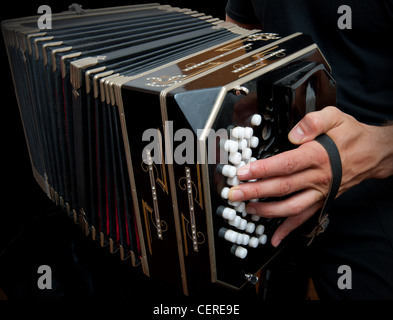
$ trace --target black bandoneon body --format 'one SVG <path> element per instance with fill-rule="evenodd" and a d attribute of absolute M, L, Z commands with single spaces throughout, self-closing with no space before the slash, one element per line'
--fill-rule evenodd
<path fill-rule="evenodd" d="M 270 246 L 270 237 L 281 220 L 257 218 L 247 214 L 244 203 L 230 203 L 226 198 L 227 188 L 237 184 L 236 169 L 242 165 L 292 148 L 287 139 L 288 131 L 307 113 L 335 103 L 335 83 L 330 74 L 331 70 L 315 43 L 304 34 L 281 35 L 244 29 L 194 11 L 156 4 L 90 10 L 73 10 L 53 15 L 51 29 L 37 29 L 38 16 L 4 21 L 2 27 L 35 179 L 51 200 L 68 211 L 85 233 L 125 259 L 130 258 L 134 266 L 140 266 L 146 275 L 167 280 L 182 288 L 185 294 L 193 293 L 212 281 L 239 289 L 270 261 L 281 249 Z M 273 199 L 256 199 L 252 201 L 269 201 Z"/>

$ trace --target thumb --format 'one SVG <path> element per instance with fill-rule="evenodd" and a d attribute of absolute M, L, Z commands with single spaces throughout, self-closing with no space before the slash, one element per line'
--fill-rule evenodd
<path fill-rule="evenodd" d="M 325 133 L 336 126 L 337 126 L 341 116 L 340 117 L 341 112 L 335 107 L 327 107 L 319 111 L 311 112 L 305 115 L 295 126 L 288 134 L 288 138 L 291 143 L 299 145 L 309 141 L 311 141 L 321 134 Z"/>

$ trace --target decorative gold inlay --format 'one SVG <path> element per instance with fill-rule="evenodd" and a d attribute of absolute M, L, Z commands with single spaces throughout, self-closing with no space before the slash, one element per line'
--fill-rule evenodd
<path fill-rule="evenodd" d="M 152 254 L 152 237 L 151 230 L 150 226 L 153 225 L 157 230 L 160 229 L 161 234 L 167 231 L 168 227 L 167 223 L 163 220 L 159 220 L 159 223 L 157 220 L 154 216 L 153 213 L 153 209 L 147 202 L 142 199 L 142 206 L 145 225 L 147 241 L 149 252 L 151 256 Z M 158 239 L 162 240 L 162 237 Z"/>
<path fill-rule="evenodd" d="M 182 219 L 183 235 L 185 246 L 185 252 L 188 256 L 187 240 L 187 236 L 192 240 L 193 250 L 198 253 L 198 244 L 204 243 L 205 237 L 203 233 L 197 230 L 195 215 L 195 203 L 203 210 L 202 188 L 200 176 L 199 165 L 197 165 L 197 169 L 198 181 L 197 185 L 192 181 L 190 168 L 186 166 L 185 169 L 185 176 L 180 178 L 178 182 L 180 189 L 186 191 L 187 195 L 189 210 L 189 215 L 190 219 L 185 218 L 184 214 L 182 212 Z M 196 193 L 195 198 L 194 196 L 193 189 L 195 189 Z M 203 240 L 198 240 L 199 237 Z"/>

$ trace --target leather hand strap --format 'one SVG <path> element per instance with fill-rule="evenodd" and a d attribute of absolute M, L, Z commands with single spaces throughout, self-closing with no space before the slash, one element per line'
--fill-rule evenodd
<path fill-rule="evenodd" d="M 337 194 L 341 183 L 342 173 L 342 167 L 340 155 L 337 147 L 332 139 L 326 134 L 322 134 L 314 140 L 318 142 L 324 147 L 328 154 L 330 162 L 332 174 L 332 179 L 328 194 L 323 206 L 319 214 L 318 222 L 317 226 L 306 236 L 311 238 L 308 244 L 309 246 L 314 238 L 321 233 L 325 231 L 329 223 L 328 215 L 328 211 Z"/>

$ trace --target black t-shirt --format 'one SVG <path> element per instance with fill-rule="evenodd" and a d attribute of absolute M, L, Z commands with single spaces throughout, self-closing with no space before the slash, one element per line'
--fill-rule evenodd
<path fill-rule="evenodd" d="M 371 0 L 367 1 L 351 0 L 342 1 L 322 0 L 229 0 L 226 9 L 227 15 L 236 21 L 244 23 L 261 23 L 263 31 L 278 33 L 283 36 L 296 32 L 302 32 L 311 36 L 320 48 L 332 68 L 334 77 L 337 81 L 338 87 L 337 107 L 352 115 L 360 121 L 371 124 L 379 124 L 393 119 L 393 54 L 391 48 L 393 29 L 393 0 Z"/>
<path fill-rule="evenodd" d="M 370 124 L 380 124 L 393 119 L 393 54 L 391 48 L 393 25 L 393 0 L 344 0 L 229 0 L 227 7 L 227 15 L 236 21 L 244 23 L 260 23 L 264 32 L 275 32 L 283 36 L 296 32 L 302 32 L 311 36 L 320 48 L 331 67 L 338 86 L 337 107 L 361 121 Z M 313 278 L 321 298 L 336 299 L 393 299 L 393 176 L 382 180 L 366 180 L 347 191 L 335 200 L 329 212 L 330 224 L 326 231 L 314 241 L 311 255 L 315 273 Z M 343 265 L 352 267 L 352 279 L 353 287 L 349 290 L 342 290 L 336 285 L 339 277 L 338 268 Z M 339 9 L 343 4 L 351 8 L 351 21 L 339 21 L 340 17 L 345 18 Z M 341 29 L 342 25 L 351 26 L 351 29 Z"/>

